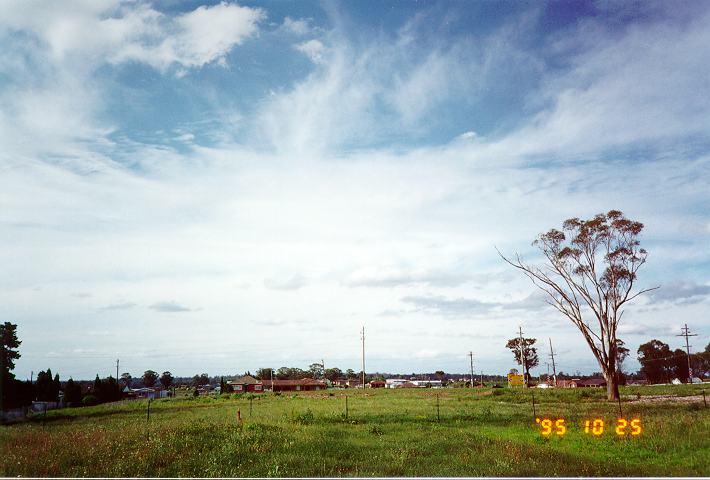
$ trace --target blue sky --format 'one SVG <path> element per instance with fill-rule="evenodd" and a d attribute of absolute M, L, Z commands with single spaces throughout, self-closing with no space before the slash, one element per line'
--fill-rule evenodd
<path fill-rule="evenodd" d="M 359 369 L 359 328 L 367 327 L 368 371 L 467 371 L 469 350 L 476 354 L 476 370 L 504 373 L 514 365 L 504 345 L 521 324 L 527 335 L 555 341 L 559 368 L 566 372 L 598 370 L 575 328 L 549 308 L 531 285 L 499 260 L 494 247 L 537 259 L 530 245 L 536 235 L 569 219 L 617 209 L 646 225 L 642 239 L 650 254 L 639 285 L 663 287 L 629 305 L 619 332 L 631 349 L 654 337 L 679 348 L 680 325 L 687 322 L 698 334 L 696 346 L 710 343 L 710 154 L 710 74 L 710 5 L 701 2 L 440 2 L 107 2 L 8 2 L 0 15 L 0 319 L 18 324 L 22 346 L 16 372 L 20 379 L 49 366 L 67 379 L 113 373 L 115 359 L 134 376 L 149 368 L 181 375 L 239 373 L 261 367 L 302 366 L 324 359 L 327 365 Z"/>

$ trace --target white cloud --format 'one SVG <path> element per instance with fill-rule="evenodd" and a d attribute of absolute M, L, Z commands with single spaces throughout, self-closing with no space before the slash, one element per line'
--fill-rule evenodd
<path fill-rule="evenodd" d="M 111 1 L 97 2 L 74 2 L 58 4 L 18 1 L 6 6 L 6 14 L 0 17 L 0 28 L 10 31 L 20 31 L 32 34 L 49 49 L 50 57 L 56 62 L 65 61 L 69 58 L 77 58 L 95 65 L 107 60 L 111 63 L 136 62 L 144 63 L 163 71 L 175 64 L 186 69 L 200 67 L 213 62 L 222 62 L 231 49 L 258 32 L 258 23 L 266 17 L 263 10 L 225 2 L 210 6 L 201 6 L 192 11 L 173 17 L 165 15 L 154 9 L 148 4 Z"/>
<path fill-rule="evenodd" d="M 320 40 L 312 39 L 305 42 L 300 43 L 295 46 L 296 49 L 304 54 L 315 64 L 319 64 L 324 62 L 324 57 L 326 50 L 326 48 Z"/>
<path fill-rule="evenodd" d="M 288 16 L 286 16 L 281 27 L 285 31 L 298 35 L 306 35 L 312 31 L 311 23 L 311 19 L 294 19 Z"/>

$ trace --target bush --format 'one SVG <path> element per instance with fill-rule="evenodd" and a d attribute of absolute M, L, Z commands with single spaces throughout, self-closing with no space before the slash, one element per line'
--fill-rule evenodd
<path fill-rule="evenodd" d="M 292 421 L 297 424 L 306 425 L 313 423 L 314 419 L 314 413 L 309 409 L 304 412 L 293 415 Z"/>
<path fill-rule="evenodd" d="M 95 396 L 90 394 L 85 396 L 84 396 L 82 400 L 82 404 L 85 406 L 91 406 L 96 405 L 99 403 L 99 399 Z"/>

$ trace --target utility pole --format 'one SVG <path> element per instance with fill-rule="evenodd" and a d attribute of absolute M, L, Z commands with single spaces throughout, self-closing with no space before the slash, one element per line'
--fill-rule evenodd
<path fill-rule="evenodd" d="M 271 385 L 271 389 L 272 393 L 274 392 L 273 375 L 274 369 L 272 368 L 270 368 Z"/>
<path fill-rule="evenodd" d="M 116 382 L 118 385 L 119 375 L 119 359 L 117 359 L 116 362 Z"/>
<path fill-rule="evenodd" d="M 526 374 L 526 360 L 524 352 L 524 342 L 523 338 L 522 329 L 519 325 L 519 334 L 520 352 L 521 366 L 522 366 L 524 381 L 524 387 L 527 388 L 528 384 L 528 380 Z"/>
<path fill-rule="evenodd" d="M 471 350 L 469 353 L 470 360 L 471 378 L 471 388 L 475 387 L 474 386 L 474 379 L 473 360 L 473 353 Z"/>
<path fill-rule="evenodd" d="M 480 381 L 481 387 L 484 387 L 483 378 L 483 372 L 481 369 L 481 383 Z"/>
<path fill-rule="evenodd" d="M 557 384 L 556 371 L 554 356 L 554 351 L 552 345 L 551 338 L 549 338 L 550 348 L 550 356 L 552 361 L 553 373 L 554 385 L 556 388 Z"/>
<path fill-rule="evenodd" d="M 361 333 L 362 347 L 362 387 L 364 390 L 365 386 L 365 328 L 363 325 Z"/>
<path fill-rule="evenodd" d="M 687 325 L 685 324 L 680 335 L 675 335 L 678 336 L 685 337 L 686 347 L 688 366 L 688 374 L 689 376 L 688 383 L 692 383 L 693 374 L 691 366 L 690 353 L 690 347 L 688 337 L 695 336 L 699 336 L 696 334 L 691 334 Z"/>

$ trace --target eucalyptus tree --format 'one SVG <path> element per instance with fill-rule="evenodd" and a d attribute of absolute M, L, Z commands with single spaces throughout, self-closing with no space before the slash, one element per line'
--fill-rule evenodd
<path fill-rule="evenodd" d="M 642 223 L 628 219 L 619 210 L 612 210 L 605 214 L 599 214 L 588 220 L 576 218 L 568 219 L 563 223 L 562 230 L 554 229 L 539 235 L 533 243 L 543 254 L 545 261 L 542 266 L 525 263 L 517 253 L 512 260 L 499 253 L 506 262 L 523 272 L 535 285 L 547 294 L 547 302 L 565 316 L 578 328 L 598 363 L 607 383 L 607 396 L 609 400 L 619 399 L 617 366 L 618 356 L 617 329 L 627 303 L 642 294 L 658 287 L 634 291 L 638 269 L 646 263 L 648 252 L 641 247 L 638 238 L 644 227 Z"/>

